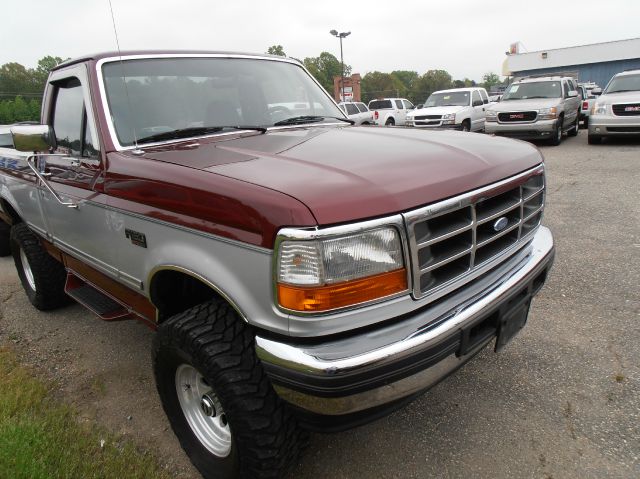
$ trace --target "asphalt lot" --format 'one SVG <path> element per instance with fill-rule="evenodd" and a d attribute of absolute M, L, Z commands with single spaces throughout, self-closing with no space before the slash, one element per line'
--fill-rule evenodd
<path fill-rule="evenodd" d="M 640 476 L 640 141 L 616 142 L 588 147 L 586 131 L 582 130 L 578 137 L 566 139 L 559 147 L 539 146 L 546 158 L 548 182 L 547 208 L 543 222 L 553 230 L 557 245 L 556 262 L 546 286 L 534 301 L 528 325 L 500 355 L 487 349 L 463 369 L 403 409 L 376 422 L 345 433 L 327 435 L 315 434 L 291 478 L 418 478 L 440 477 L 463 478 L 635 478 Z M 11 259 L 0 257 L 0 344 L 9 344 L 29 364 L 57 382 L 57 395 L 77 406 L 84 418 L 95 418 L 111 430 L 122 433 L 154 451 L 178 478 L 197 477 L 170 430 L 155 391 L 150 362 L 151 331 L 134 322 L 104 323 L 77 305 L 46 315 L 31 307 L 22 291 Z"/>

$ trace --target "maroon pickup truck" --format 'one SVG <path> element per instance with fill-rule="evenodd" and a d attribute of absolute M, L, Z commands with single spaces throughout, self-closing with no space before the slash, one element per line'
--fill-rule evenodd
<path fill-rule="evenodd" d="M 298 61 L 273 56 L 203 52 L 135 52 L 99 54 L 66 62 L 51 71 L 44 97 L 41 125 L 12 126 L 13 148 L 0 148 L 0 254 L 12 254 L 26 293 L 34 307 L 46 311 L 76 300 L 107 321 L 134 318 L 157 330 L 153 347 L 153 367 L 162 404 L 185 451 L 205 477 L 277 477 L 295 460 L 307 430 L 334 431 L 356 426 L 403 405 L 464 364 L 491 342 L 498 352 L 525 324 L 531 301 L 545 281 L 555 253 L 551 233 L 541 223 L 545 198 L 544 163 L 539 151 L 526 143 L 476 134 L 381 127 L 355 127 Z"/>

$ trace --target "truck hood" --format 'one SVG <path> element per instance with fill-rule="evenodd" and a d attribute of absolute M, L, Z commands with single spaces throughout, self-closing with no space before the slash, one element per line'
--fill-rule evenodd
<path fill-rule="evenodd" d="M 414 110 L 407 116 L 414 117 L 420 115 L 443 115 L 447 114 L 456 113 L 468 107 L 464 106 L 444 106 L 440 107 L 431 107 Z"/>
<path fill-rule="evenodd" d="M 539 164 L 543 158 L 536 148 L 524 142 L 476 134 L 442 131 L 428 131 L 400 128 L 350 127 L 320 127 L 273 130 L 265 134 L 201 141 L 199 146 L 180 148 L 173 147 L 147 152 L 144 157 L 175 163 L 243 181 L 281 192 L 297 199 L 307 206 L 321 226 L 397 213 L 459 194 L 503 179 Z"/>
<path fill-rule="evenodd" d="M 598 103 L 614 104 L 623 103 L 640 103 L 640 91 L 635 91 L 631 92 L 624 92 L 608 94 L 604 94 L 597 98 Z"/>
<path fill-rule="evenodd" d="M 490 110 L 498 112 L 513 111 L 518 111 L 537 110 L 545 108 L 558 107 L 563 99 L 557 98 L 550 98 L 548 99 L 532 99 L 512 100 L 502 101 L 498 103 L 491 104 L 489 108 Z"/>

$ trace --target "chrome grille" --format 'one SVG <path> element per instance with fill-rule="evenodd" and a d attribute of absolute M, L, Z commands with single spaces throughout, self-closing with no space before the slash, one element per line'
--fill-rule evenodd
<path fill-rule="evenodd" d="M 498 121 L 507 123 L 508 122 L 534 122 L 537 117 L 537 111 L 515 111 L 513 112 L 500 112 L 498 115 Z"/>
<path fill-rule="evenodd" d="M 634 103 L 632 104 L 612 104 L 612 110 L 615 116 L 640 116 L 640 103 Z"/>
<path fill-rule="evenodd" d="M 541 222 L 544 205 L 544 170 L 541 166 L 511 178 L 445 201 L 404 214 L 408 229 L 414 292 L 414 297 L 419 298 L 433 295 L 434 299 L 448 293 L 505 260 L 528 242 Z"/>

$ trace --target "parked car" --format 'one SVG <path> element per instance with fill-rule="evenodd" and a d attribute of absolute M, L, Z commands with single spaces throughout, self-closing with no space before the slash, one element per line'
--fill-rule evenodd
<path fill-rule="evenodd" d="M 501 100 L 503 95 L 502 94 L 498 94 L 496 95 L 490 95 L 489 98 L 489 102 L 491 103 L 500 102 Z"/>
<path fill-rule="evenodd" d="M 640 136 L 640 68 L 615 74 L 610 81 L 600 97 L 594 103 L 590 115 L 588 130 L 588 144 L 599 144 L 603 138 L 614 136 L 628 137 L 633 136 Z"/>
<path fill-rule="evenodd" d="M 340 102 L 339 107 L 345 112 L 349 119 L 353 120 L 355 123 L 355 125 L 368 125 L 373 124 L 373 114 L 364 103 L 360 102 Z"/>
<path fill-rule="evenodd" d="M 575 80 L 570 77 L 548 76 L 546 77 L 529 77 L 516 80 L 506 90 L 500 103 L 491 104 L 486 112 L 486 133 L 523 139 L 546 139 L 553 145 L 559 145 L 565 132 L 570 136 L 577 136 L 579 126 L 579 111 L 581 101 L 579 97 Z"/>
<path fill-rule="evenodd" d="M 581 102 L 580 115 L 580 120 L 583 124 L 585 128 L 588 127 L 589 116 L 591 108 L 596 97 L 600 95 L 602 91 L 598 85 L 592 82 L 586 83 L 578 83 L 578 89 L 579 95 L 582 100 Z"/>
<path fill-rule="evenodd" d="M 354 126 L 299 61 L 290 58 L 211 52 L 135 52 L 94 54 L 63 63 L 52 69 L 44 91 L 41 125 L 11 126 L 14 148 L 30 156 L 0 165 L 0 235 L 12 254 L 26 297 L 36 309 L 52 310 L 74 299 L 105 320 L 137 319 L 156 331 L 152 346 L 153 369 L 160 399 L 170 424 L 192 462 L 206 478 L 281 478 L 305 444 L 303 429 L 333 431 L 357 426 L 403 405 L 462 366 L 490 343 L 498 352 L 525 326 L 532 299 L 544 284 L 554 256 L 553 236 L 541 223 L 545 201 L 545 168 L 541 151 L 525 142 L 442 131 L 437 142 L 417 129 L 397 128 L 373 135 L 370 128 Z"/>
<path fill-rule="evenodd" d="M 406 125 L 421 128 L 430 128 L 455 129 L 463 131 L 482 131 L 485 126 L 485 111 L 489 98 L 484 88 L 459 88 L 437 91 L 431 94 L 421 109 L 410 112 L 407 116 Z"/>
<path fill-rule="evenodd" d="M 368 105 L 369 110 L 373 113 L 374 124 L 379 125 L 391 126 L 398 125 L 404 125 L 406 120 L 406 116 L 408 112 L 414 109 L 414 105 L 409 100 L 402 98 L 384 98 L 382 99 L 371 100 Z"/>

